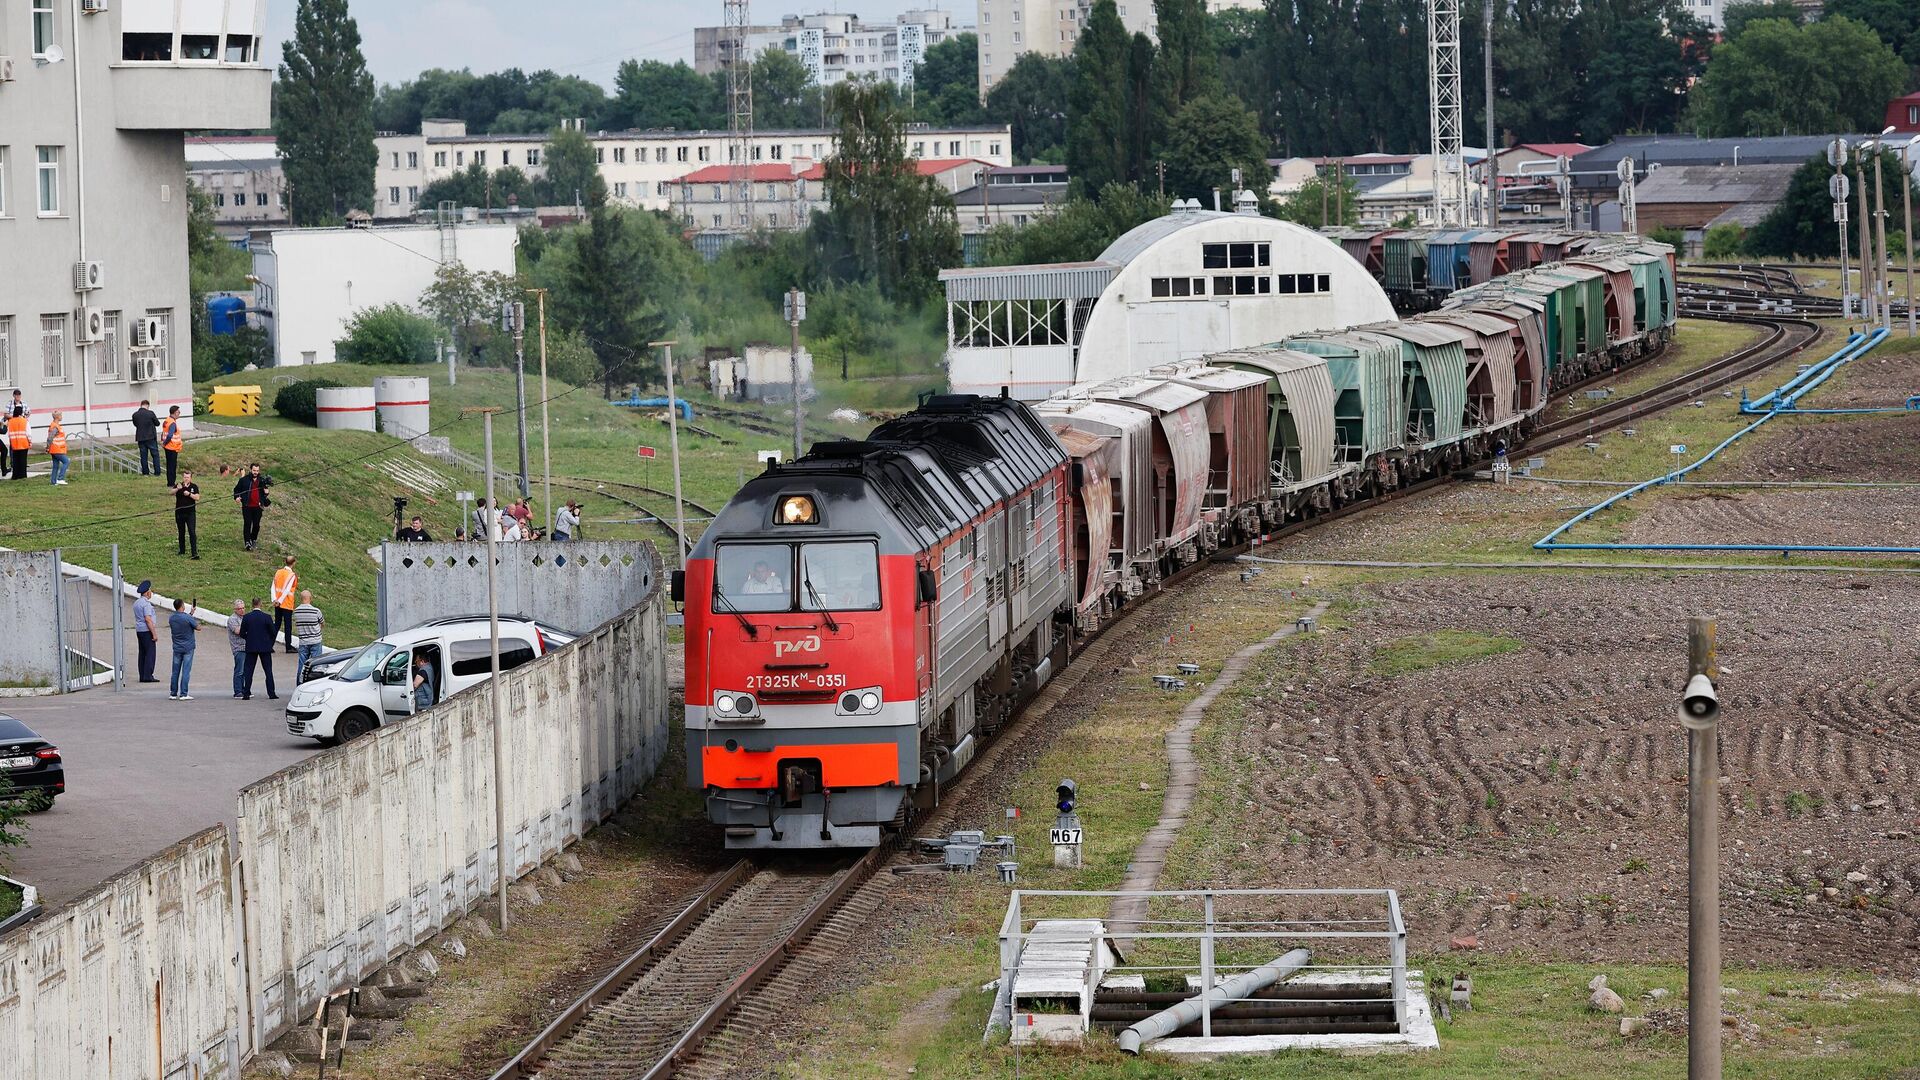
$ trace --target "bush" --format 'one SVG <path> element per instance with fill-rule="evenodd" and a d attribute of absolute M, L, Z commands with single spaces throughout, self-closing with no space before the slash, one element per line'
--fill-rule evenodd
<path fill-rule="evenodd" d="M 273 401 L 273 409 L 282 417 L 311 425 L 317 424 L 317 389 L 339 387 L 345 384 L 326 378 L 314 378 L 290 383 L 277 392 Z"/>
<path fill-rule="evenodd" d="M 431 364 L 439 358 L 439 329 L 434 323 L 403 305 L 391 304 L 356 312 L 347 326 L 347 336 L 336 343 L 336 358 L 343 362 L 367 364 Z"/>
<path fill-rule="evenodd" d="M 1647 234 L 1649 239 L 1675 248 L 1676 252 L 1685 253 L 1685 238 L 1684 231 L 1676 227 L 1668 226 L 1656 226 Z"/>
<path fill-rule="evenodd" d="M 1736 224 L 1728 223 L 1714 226 L 1706 230 L 1703 240 L 1703 253 L 1705 258 L 1711 260 L 1735 259 L 1742 255 L 1746 247 L 1746 229 Z"/>

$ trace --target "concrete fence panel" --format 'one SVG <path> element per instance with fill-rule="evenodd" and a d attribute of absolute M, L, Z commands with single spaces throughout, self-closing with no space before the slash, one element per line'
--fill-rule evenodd
<path fill-rule="evenodd" d="M 573 632 L 589 631 L 643 602 L 656 587 L 661 565 L 653 545 L 636 541 L 581 541 L 566 543 L 521 542 L 495 544 L 500 611 L 534 618 Z M 486 544 L 477 542 L 389 543 L 383 544 L 380 583 L 380 629 L 383 634 L 419 626 L 433 619 L 487 612 Z"/>
<path fill-rule="evenodd" d="M 56 687 L 62 677 L 62 652 L 57 611 L 60 582 L 60 560 L 57 552 L 25 552 L 0 550 L 0 627 L 15 628 L 8 633 L 6 649 L 0 651 L 0 682 L 26 686 Z"/>
<path fill-rule="evenodd" d="M 656 554 L 644 548 L 649 594 L 635 607 L 560 650 L 454 696 L 424 713 L 317 755 L 241 791 L 237 815 L 254 1045 L 262 1046 L 310 1014 L 325 994 L 357 983 L 469 911 L 493 891 L 495 851 L 492 694 L 502 693 L 509 869 L 516 878 L 554 855 L 632 796 L 652 775 L 667 751 L 668 705 L 665 660 L 665 601 Z"/>
<path fill-rule="evenodd" d="M 234 892 L 226 826 L 222 825 L 191 836 L 107 881 L 103 886 L 0 940 L 0 1080 L 44 1080 L 54 1077 L 181 1080 L 238 1076 L 240 1060 L 239 957 L 235 941 Z"/>

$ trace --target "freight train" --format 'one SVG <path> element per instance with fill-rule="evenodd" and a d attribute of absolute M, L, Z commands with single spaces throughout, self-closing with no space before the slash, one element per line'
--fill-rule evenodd
<path fill-rule="evenodd" d="M 1341 237 L 1358 259 L 1385 277 L 1404 255 L 1409 283 L 1416 265 L 1437 310 L 1411 319 L 1297 336 L 1265 347 L 1229 351 L 1063 392 L 1032 406 L 1000 396 L 938 395 L 859 441 L 824 443 L 749 480 L 713 521 L 671 584 L 685 611 L 685 731 L 689 784 L 705 792 L 709 816 L 732 849 L 868 848 L 936 803 L 941 789 L 1091 635 L 1183 567 L 1287 524 L 1445 472 L 1522 442 L 1557 387 L 1638 359 L 1669 339 L 1676 316 L 1672 249 L 1630 237 L 1564 236 L 1548 249 L 1516 232 L 1481 244 L 1449 234 Z M 1436 263 L 1446 263 L 1444 291 L 1433 284 Z"/>

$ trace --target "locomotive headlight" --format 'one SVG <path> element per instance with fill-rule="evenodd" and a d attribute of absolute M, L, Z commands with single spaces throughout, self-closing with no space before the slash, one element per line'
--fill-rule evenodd
<path fill-rule="evenodd" d="M 731 691 L 720 691 L 714 697 L 713 712 L 718 719 L 746 719 L 755 715 L 757 707 L 755 700 L 750 694 Z"/>
<path fill-rule="evenodd" d="M 867 715 L 877 713 L 883 702 L 883 695 L 879 686 L 845 691 L 841 694 L 836 704 L 836 715 Z"/>

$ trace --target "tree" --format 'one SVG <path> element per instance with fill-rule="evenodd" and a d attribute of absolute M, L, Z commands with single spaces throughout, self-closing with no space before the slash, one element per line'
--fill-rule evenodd
<path fill-rule="evenodd" d="M 439 358 L 439 333 L 433 322 L 402 304 L 388 304 L 355 312 L 346 325 L 344 337 L 336 342 L 336 355 L 341 362 L 368 364 L 432 364 Z"/>
<path fill-rule="evenodd" d="M 572 205 L 576 203 L 588 209 L 602 205 L 607 199 L 607 185 L 600 173 L 593 146 L 582 131 L 569 129 L 554 132 L 543 151 L 546 173 L 535 185 L 536 193 L 543 205 Z"/>
<path fill-rule="evenodd" d="M 1739 257 L 1744 251 L 1746 246 L 1746 229 L 1737 224 L 1728 223 L 1712 226 L 1706 230 L 1703 240 L 1703 253 L 1705 258 L 1712 260 L 1721 260 Z"/>
<path fill-rule="evenodd" d="M 350 209 L 372 211 L 374 195 L 374 176 L 378 155 L 373 139 L 374 84 L 361 53 L 359 32 L 345 0 L 299 0 L 294 39 L 286 44 L 278 74 L 280 97 L 275 133 L 290 193 L 290 218 L 294 225 L 316 225 L 342 219 Z"/>
<path fill-rule="evenodd" d="M 1218 92 L 1195 99 L 1173 119 L 1163 155 L 1168 193 L 1174 197 L 1197 198 L 1207 205 L 1211 189 L 1219 188 L 1226 200 L 1234 189 L 1232 174 L 1237 167 L 1241 173 L 1241 186 L 1259 193 L 1264 191 L 1273 176 L 1266 159 L 1266 143 L 1253 114 L 1233 98 Z"/>
<path fill-rule="evenodd" d="M 550 314 L 560 329 L 579 333 L 593 351 L 604 395 L 611 398 L 616 385 L 647 381 L 657 369 L 646 342 L 663 338 L 678 321 L 686 287 L 694 275 L 696 255 L 670 230 L 663 216 L 602 203 L 594 206 L 586 224 L 565 229 L 544 253 L 533 271 L 537 284 L 550 289 Z"/>
<path fill-rule="evenodd" d="M 1898 94 L 1909 76 L 1906 64 L 1869 27 L 1843 16 L 1831 16 L 1804 27 L 1774 18 L 1751 23 L 1739 38 L 1720 45 L 1692 96 L 1693 115 L 1703 135 L 1728 137 L 1878 130 L 1886 101 Z"/>
<path fill-rule="evenodd" d="M 753 61 L 749 71 L 755 127 L 770 129 L 809 127 L 818 123 L 820 115 L 820 90 L 812 84 L 806 68 L 793 55 L 778 47 L 770 46 Z M 724 72 L 717 75 L 720 87 L 724 87 Z"/>
<path fill-rule="evenodd" d="M 1723 39 L 1729 41 L 1739 37 L 1750 24 L 1764 19 L 1780 19 L 1798 26 L 1804 21 L 1799 7 L 1791 0 L 1745 0 L 1727 6 L 1723 13 Z"/>
<path fill-rule="evenodd" d="M 1134 185 L 1113 184 L 1099 194 L 1099 199 L 1071 198 L 1054 211 L 1023 226 L 999 225 L 988 232 L 983 259 L 989 265 L 1016 265 L 1092 261 L 1120 236 L 1139 225 L 1166 214 L 1169 202 Z"/>
<path fill-rule="evenodd" d="M 920 175 L 914 162 L 906 154 L 903 114 L 889 85 L 881 83 L 845 82 L 830 89 L 829 106 L 836 122 L 836 150 L 825 163 L 824 190 L 830 209 L 816 214 L 811 229 L 822 259 L 823 277 L 844 281 L 871 281 L 891 300 L 915 300 L 936 292 L 938 270 L 960 262 L 960 239 L 953 200 L 929 177 Z"/>
<path fill-rule="evenodd" d="M 978 38 L 973 32 L 951 35 L 927 50 L 914 72 L 914 109 L 916 120 L 937 125 L 984 124 L 989 118 L 988 111 L 980 104 L 978 86 Z M 1025 53 L 1021 59 L 1031 56 L 1040 59 L 1038 53 Z"/>
<path fill-rule="evenodd" d="M 990 119 L 1010 124 L 1012 160 L 1020 164 L 1039 162 L 1062 163 L 1066 162 L 1067 114 L 1064 106 L 1074 82 L 1072 60 L 1029 52 L 1021 55 L 1010 70 L 988 92 L 985 112 Z"/>
<path fill-rule="evenodd" d="M 1840 250 L 1837 227 L 1832 218 L 1832 203 L 1827 186 L 1833 171 L 1822 153 L 1807 160 L 1793 175 L 1783 200 L 1745 235 L 1744 252 L 1757 256 L 1835 258 Z M 1881 163 L 1887 205 L 1896 209 L 1900 206 L 1900 177 L 1904 175 L 1894 151 L 1883 149 Z M 1853 192 L 1853 220 L 1858 221 L 1859 192 Z M 1870 185 L 1873 174 L 1872 161 L 1866 161 L 1864 171 Z M 1853 225 L 1849 223 L 1849 243 L 1854 239 Z M 1915 196 L 1920 198 L 1920 184 L 1914 187 Z"/>
<path fill-rule="evenodd" d="M 1068 99 L 1067 161 L 1074 190 L 1081 195 L 1101 192 L 1111 183 L 1132 181 L 1128 168 L 1125 79 L 1115 77 L 1127 70 L 1129 40 L 1113 0 L 1096 0 L 1073 53 L 1074 79 Z"/>
<path fill-rule="evenodd" d="M 1274 206 L 1274 215 L 1281 219 L 1314 228 L 1326 225 L 1357 225 L 1359 221 L 1358 186 L 1351 178 L 1344 178 L 1337 183 L 1331 175 L 1319 173 Z"/>
<path fill-rule="evenodd" d="M 1690 53 L 1675 46 L 1659 16 L 1644 14 L 1617 23 L 1605 35 L 1603 47 L 1591 58 L 1580 130 L 1595 142 L 1624 131 L 1649 131 L 1670 127 L 1677 121 L 1688 81 L 1696 74 Z"/>
<path fill-rule="evenodd" d="M 1871 29 L 1911 67 L 1920 68 L 1920 8 L 1910 0 L 1829 0 L 1824 6 L 1824 17 L 1843 16 L 1864 24 Z M 1908 82 L 1909 86 L 1920 86 L 1920 82 Z"/>
<path fill-rule="evenodd" d="M 423 189 L 416 205 L 423 208 L 434 207 L 443 202 L 452 202 L 459 206 L 502 207 L 515 202 L 522 205 L 532 205 L 536 191 L 535 186 L 518 167 L 504 166 L 491 173 L 475 162 L 463 170 L 434 182 Z"/>
<path fill-rule="evenodd" d="M 474 271 L 458 261 L 442 265 L 436 272 L 434 281 L 421 296 L 421 309 L 438 325 L 450 329 L 458 357 L 472 358 L 503 333 L 496 329 L 502 304 L 522 299 L 523 284 L 513 276 L 496 272 Z"/>
<path fill-rule="evenodd" d="M 700 130 L 726 127 L 726 115 L 723 99 L 711 78 L 697 74 L 685 61 L 672 64 L 652 60 L 640 62 L 629 60 L 620 65 L 615 78 L 615 94 L 608 107 L 608 127 L 619 128 Z"/>
<path fill-rule="evenodd" d="M 1157 56 L 1153 42 L 1143 33 L 1135 33 L 1129 42 L 1124 89 L 1124 176 L 1131 181 L 1144 181 L 1154 170 L 1153 159 L 1169 121 L 1162 103 L 1156 98 Z"/>
<path fill-rule="evenodd" d="M 1159 46 L 1154 82 L 1154 92 L 1160 117 L 1165 122 L 1178 115 L 1194 99 L 1220 91 L 1215 37 L 1208 19 L 1206 0 L 1153 0 Z"/>

